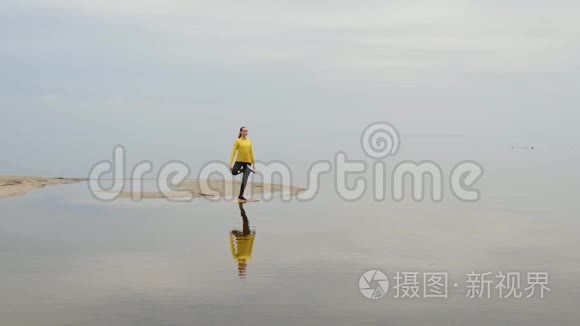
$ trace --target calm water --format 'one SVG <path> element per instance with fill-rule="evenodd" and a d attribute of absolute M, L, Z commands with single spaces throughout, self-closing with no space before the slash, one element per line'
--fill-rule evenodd
<path fill-rule="evenodd" d="M 385 200 L 377 203 L 368 197 L 356 202 L 343 202 L 333 190 L 330 176 L 323 177 L 323 188 L 314 201 L 284 203 L 279 200 L 243 205 L 244 212 L 234 203 L 214 203 L 201 199 L 188 203 L 171 203 L 163 200 L 99 202 L 92 198 L 85 183 L 50 187 L 21 197 L 0 200 L 0 316 L 2 325 L 364 325 L 372 324 L 485 325 L 577 325 L 580 315 L 577 307 L 580 300 L 579 206 L 578 145 L 571 140 L 448 139 L 444 140 L 414 140 L 397 159 L 428 159 L 440 162 L 445 172 L 461 159 L 475 159 L 484 166 L 485 174 L 478 184 L 483 199 L 476 203 L 464 203 L 453 197 L 446 185 L 442 203 Z M 358 289 L 360 275 L 371 268 L 386 272 L 393 286 L 396 271 L 427 272 L 448 272 L 448 298 L 396 298 L 392 287 L 382 299 L 368 300 Z M 544 299 L 467 298 L 466 275 L 470 270 L 484 272 L 549 272 L 549 289 Z M 537 146 L 533 151 L 511 148 L 531 145 Z"/>

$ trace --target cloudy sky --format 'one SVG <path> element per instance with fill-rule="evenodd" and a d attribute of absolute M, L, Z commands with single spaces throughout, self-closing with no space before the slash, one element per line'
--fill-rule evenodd
<path fill-rule="evenodd" d="M 367 123 L 379 120 L 392 122 L 405 137 L 463 136 L 578 137 L 580 85 L 580 2 L 574 1 L 501 0 L 429 1 L 240 1 L 104 0 L 98 1 L 0 0 L 0 103 L 2 110 L 1 149 L 0 168 L 4 173 L 61 174 L 74 168 L 76 175 L 98 160 L 107 158 L 115 144 L 124 144 L 139 159 L 226 159 L 238 126 L 247 125 L 255 142 L 259 139 L 263 153 L 268 151 L 276 158 L 282 157 L 284 150 L 296 152 L 307 146 L 314 152 L 331 147 L 334 151 L 344 142 L 357 143 L 361 131 Z"/>

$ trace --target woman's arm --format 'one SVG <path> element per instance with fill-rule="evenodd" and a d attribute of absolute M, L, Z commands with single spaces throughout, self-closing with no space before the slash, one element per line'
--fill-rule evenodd
<path fill-rule="evenodd" d="M 253 166 L 255 167 L 255 162 L 253 150 L 253 143 L 250 147 L 250 155 L 251 161 Z"/>
<path fill-rule="evenodd" d="M 234 141 L 234 142 L 232 150 L 229 161 L 229 165 L 231 168 L 232 163 L 234 159 L 234 157 L 238 148 L 238 140 Z"/>

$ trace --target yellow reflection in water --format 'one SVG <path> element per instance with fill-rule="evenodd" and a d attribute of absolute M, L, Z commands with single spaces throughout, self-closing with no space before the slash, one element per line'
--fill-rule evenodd
<path fill-rule="evenodd" d="M 230 246 L 233 259 L 237 261 L 238 269 L 238 274 L 241 279 L 245 279 L 246 275 L 247 263 L 251 258 L 255 235 L 255 230 L 250 230 L 249 221 L 243 207 L 243 203 L 239 203 L 239 207 L 243 222 L 242 229 L 233 229 L 229 234 Z"/>

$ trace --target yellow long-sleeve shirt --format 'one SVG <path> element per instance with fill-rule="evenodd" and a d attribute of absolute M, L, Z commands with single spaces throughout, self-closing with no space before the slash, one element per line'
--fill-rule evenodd
<path fill-rule="evenodd" d="M 236 161 L 250 163 L 254 164 L 255 162 L 251 141 L 248 137 L 244 138 L 239 138 L 235 140 L 230 157 L 229 162 L 230 166 L 234 160 L 234 155 L 235 157 L 237 151 Z"/>

